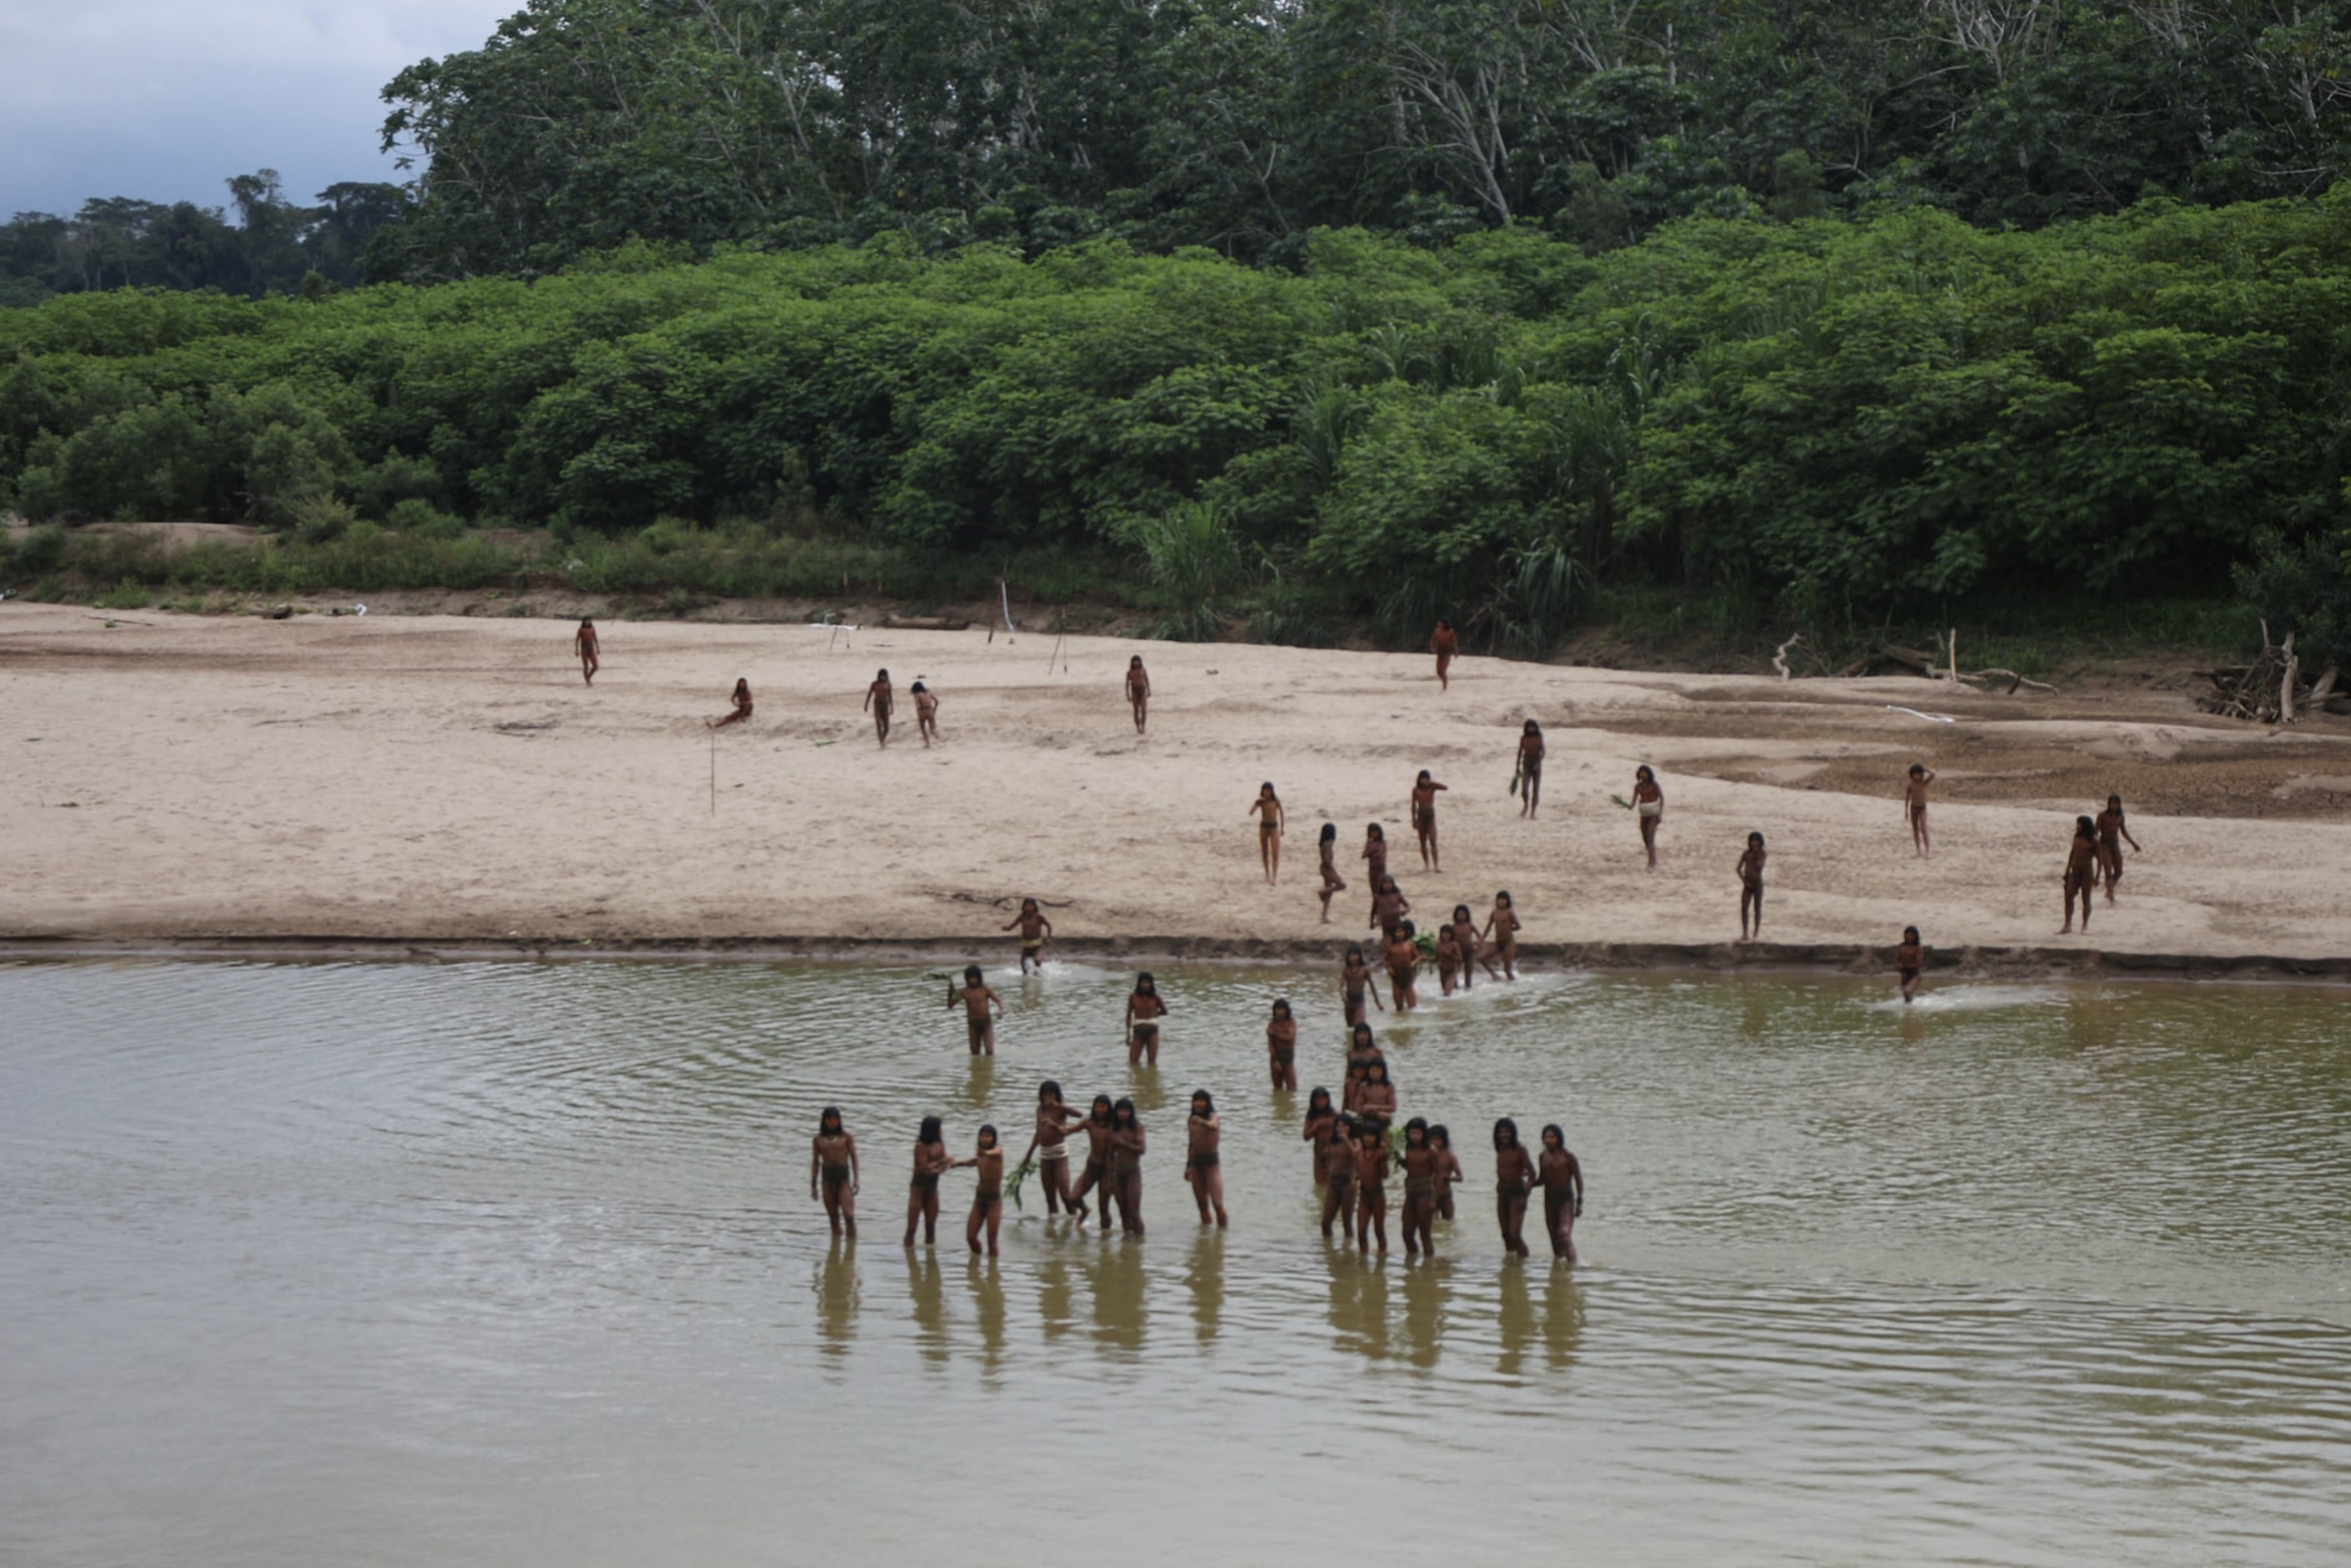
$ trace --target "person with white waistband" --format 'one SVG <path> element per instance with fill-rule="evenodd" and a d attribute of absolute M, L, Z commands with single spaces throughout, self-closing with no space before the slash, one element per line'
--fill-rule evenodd
<path fill-rule="evenodd" d="M 1637 817 L 1648 869 L 1655 870 L 1656 863 L 1656 830 L 1662 820 L 1664 806 L 1662 791 L 1650 767 L 1645 764 L 1637 767 L 1632 804 Z"/>

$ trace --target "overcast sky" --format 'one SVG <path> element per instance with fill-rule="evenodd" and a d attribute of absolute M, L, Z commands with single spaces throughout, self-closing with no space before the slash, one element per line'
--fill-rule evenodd
<path fill-rule="evenodd" d="M 501 17 L 523 8 L 519 0 L 0 0 L 0 216 L 26 210 L 70 213 L 90 195 L 225 204 L 226 177 L 268 166 L 281 172 L 289 195 L 304 201 L 332 182 L 395 178 L 378 149 L 381 86 L 408 63 L 479 46 Z"/>

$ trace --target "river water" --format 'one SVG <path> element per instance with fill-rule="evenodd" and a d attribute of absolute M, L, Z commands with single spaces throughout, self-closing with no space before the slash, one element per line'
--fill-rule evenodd
<path fill-rule="evenodd" d="M 1472 1178 L 1434 1264 L 1359 1260 L 1320 1240 L 1295 1102 L 1265 1087 L 1261 1023 L 1272 996 L 1297 1002 L 1305 1082 L 1337 1082 L 1342 1030 L 1330 972 L 1161 970 L 1172 1009 L 1158 1071 L 1129 1071 L 1118 1039 L 1128 973 L 1067 966 L 1026 983 L 992 970 L 1009 1009 L 993 1062 L 969 1059 L 940 970 L 862 967 L 191 965 L 0 965 L 0 1561 L 12 1566 L 580 1565 L 1362 1560 L 1367 1554 L 1645 1563 L 2338 1564 L 2351 1557 L 2351 1030 L 2340 993 L 2217 988 L 1948 986 L 1905 1011 L 1881 985 L 1830 980 L 1548 977 L 1480 988 L 1383 1031 L 1407 1113 L 1449 1122 Z M 898 1246 L 914 1123 L 936 1112 L 957 1155 L 988 1119 L 1021 1145 L 1038 1080 L 1050 1073 L 1072 1092 L 1134 1093 L 1156 1142 L 1145 1166 L 1146 1241 L 1071 1234 L 1031 1187 L 992 1265 L 961 1249 L 969 1174 L 952 1174 L 936 1252 Z M 1561 1121 L 1589 1179 L 1582 1268 L 1504 1262 L 1492 1228 L 1488 1128 Z M 865 1161 L 863 1240 L 836 1247 L 807 1190 L 808 1138 L 822 1104 L 841 1104 Z M 1203 1084 L 1219 1098 L 1232 1229 L 1201 1235 L 1180 1176 L 1184 1100 Z"/>

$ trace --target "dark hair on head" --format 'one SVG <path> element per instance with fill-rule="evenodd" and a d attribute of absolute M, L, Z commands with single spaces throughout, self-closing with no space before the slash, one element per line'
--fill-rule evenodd
<path fill-rule="evenodd" d="M 1388 1078 L 1387 1066 L 1384 1056 L 1373 1058 L 1366 1065 L 1366 1072 L 1377 1071 L 1384 1082 Z"/>
<path fill-rule="evenodd" d="M 2121 802 L 2121 799 L 2118 793 L 2110 793 L 2107 798 L 2107 803 L 2112 806 L 2118 806 Z"/>
<path fill-rule="evenodd" d="M 1099 1093 L 1092 1098 L 1089 1113 L 1115 1109 L 1111 1097 L 1106 1094 Z"/>
<path fill-rule="evenodd" d="M 877 679 L 886 680 L 888 677 L 888 672 L 885 667 L 877 671 Z"/>
<path fill-rule="evenodd" d="M 1133 654 L 1130 660 L 1131 666 L 1142 664 L 1142 656 L 1139 654 Z"/>
<path fill-rule="evenodd" d="M 1358 1019 L 1353 1026 L 1350 1032 L 1351 1050 L 1357 1043 L 1374 1043 L 1375 1039 L 1372 1028 L 1367 1021 Z"/>
<path fill-rule="evenodd" d="M 2095 823 L 2089 815 L 2079 815 L 2076 819 L 2076 832 L 2081 835 L 2095 835 Z"/>
<path fill-rule="evenodd" d="M 1338 831 L 1334 821 L 1325 821 L 1321 829 L 1320 842 L 1335 842 Z"/>
<path fill-rule="evenodd" d="M 1061 1087 L 1057 1081 L 1048 1080 L 1040 1084 L 1038 1096 L 1040 1103 L 1044 1103 L 1049 1096 L 1057 1102 L 1062 1098 Z"/>
<path fill-rule="evenodd" d="M 967 982 L 979 982 L 982 978 L 982 970 L 978 965 L 967 965 L 964 971 L 964 977 Z"/>
<path fill-rule="evenodd" d="M 1132 1125 L 1137 1121 L 1137 1113 L 1134 1103 L 1131 1098 L 1122 1097 L 1113 1106 L 1113 1126 L 1118 1125 L 1123 1115 L 1127 1124 Z"/>
<path fill-rule="evenodd" d="M 1518 1129 L 1514 1120 L 1509 1117 L 1502 1117 L 1495 1123 L 1493 1132 L 1493 1144 L 1497 1149 L 1516 1145 L 1518 1142 Z"/>
<path fill-rule="evenodd" d="M 1511 896 L 1508 890 L 1499 890 L 1496 895 L 1497 901 L 1506 905 L 1513 905 Z"/>
<path fill-rule="evenodd" d="M 923 1118 L 918 1130 L 917 1138 L 918 1145 L 935 1145 L 943 1142 L 943 1126 L 941 1118 L 936 1115 L 929 1115 Z"/>
<path fill-rule="evenodd" d="M 1426 780 L 1431 779 L 1431 773 L 1429 769 L 1425 768 L 1418 770 L 1417 779 Z"/>
<path fill-rule="evenodd" d="M 927 690 L 924 682 L 918 679 L 913 683 L 910 689 L 915 693 L 924 693 Z"/>
<path fill-rule="evenodd" d="M 1541 1131 L 1541 1136 L 1544 1138 L 1557 1137 L 1563 1151 L 1564 1148 L 1564 1134 L 1560 1125 L 1556 1124 L 1549 1124 L 1544 1125 Z"/>
<path fill-rule="evenodd" d="M 823 1130 L 825 1124 L 828 1121 L 845 1131 L 845 1124 L 841 1110 L 836 1106 L 826 1106 L 820 1113 L 820 1133 Z"/>
<path fill-rule="evenodd" d="M 1400 921 L 1397 927 L 1399 934 L 1406 937 L 1411 937 L 1416 936 L 1417 930 L 1416 924 L 1408 917 Z"/>
<path fill-rule="evenodd" d="M 998 1129 L 990 1123 L 980 1127 L 977 1134 L 980 1146 L 984 1148 L 1000 1140 Z"/>
<path fill-rule="evenodd" d="M 1437 621 L 1437 627 L 1450 629 L 1452 623 L 1448 617 L 1439 616 Z"/>
<path fill-rule="evenodd" d="M 592 616 L 585 615 L 581 615 L 580 620 L 582 624 L 589 624 L 592 623 Z"/>
<path fill-rule="evenodd" d="M 1529 717 L 1524 723 L 1522 733 L 1532 735 L 1541 733 L 1539 723 L 1534 718 Z"/>
<path fill-rule="evenodd" d="M 1275 787 L 1270 779 L 1261 783 L 1260 789 L 1262 794 L 1270 795 L 1275 793 Z"/>
<path fill-rule="evenodd" d="M 1915 762 L 1908 767 L 1908 773 L 1915 776 L 1922 774 L 1925 770 L 1922 764 Z"/>
<path fill-rule="evenodd" d="M 1332 1096 L 1327 1087 L 1317 1085 L 1310 1092 L 1309 1105 L 1310 1113 L 1318 1106 L 1328 1109 Z"/>
<path fill-rule="evenodd" d="M 1021 901 L 1022 908 L 1036 906 L 1039 901 L 1033 896 L 1024 896 Z"/>
<path fill-rule="evenodd" d="M 1393 874 L 1383 874 L 1380 880 L 1380 891 L 1384 893 L 1390 891 L 1401 891 Z"/>
<path fill-rule="evenodd" d="M 1422 1134 L 1423 1144 L 1426 1142 L 1429 1131 L 1429 1125 L 1425 1117 L 1416 1116 L 1406 1122 L 1404 1128 L 1407 1144 L 1410 1144 L 1412 1134 L 1416 1131 Z"/>
<path fill-rule="evenodd" d="M 1346 951 L 1346 959 L 1360 962 L 1365 959 L 1362 946 L 1357 944 L 1350 944 Z"/>
<path fill-rule="evenodd" d="M 1453 914 L 1456 922 L 1472 918 L 1468 906 L 1465 904 L 1456 904 Z"/>
<path fill-rule="evenodd" d="M 1136 987 L 1138 991 L 1149 991 L 1155 995 L 1155 980 L 1152 972 L 1143 971 L 1138 974 Z"/>
<path fill-rule="evenodd" d="M 1287 998 L 1277 998 L 1272 1005 L 1273 1009 L 1279 1012 L 1286 1014 L 1292 1012 L 1291 1005 Z"/>
<path fill-rule="evenodd" d="M 1643 764 L 1636 767 L 1636 779 L 1646 779 L 1653 782 L 1655 778 L 1654 772 L 1650 765 Z"/>
<path fill-rule="evenodd" d="M 1760 831 L 1751 831 L 1748 836 L 1748 842 L 1752 846 L 1761 847 L 1765 842 L 1764 836 Z"/>
<path fill-rule="evenodd" d="M 1195 1090 L 1190 1097 L 1192 1102 L 1205 1105 L 1207 1113 L 1211 1115 L 1215 1114 L 1213 1100 L 1209 1092 L 1203 1088 Z"/>
<path fill-rule="evenodd" d="M 1907 925 L 1904 929 L 1904 936 L 1906 941 L 1916 942 L 1920 940 L 1919 930 L 1916 925 Z"/>
<path fill-rule="evenodd" d="M 1428 1139 L 1431 1144 L 1442 1142 L 1449 1145 L 1450 1140 L 1449 1131 L 1444 1124 L 1433 1124 L 1428 1128 Z"/>
<path fill-rule="evenodd" d="M 1384 830 L 1380 824 L 1374 822 L 1367 824 L 1366 833 L 1368 839 L 1384 841 Z"/>

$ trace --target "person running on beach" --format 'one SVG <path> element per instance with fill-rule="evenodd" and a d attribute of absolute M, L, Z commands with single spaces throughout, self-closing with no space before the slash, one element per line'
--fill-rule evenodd
<path fill-rule="evenodd" d="M 1277 999 L 1273 1004 L 1266 1032 L 1271 1085 L 1274 1091 L 1294 1092 L 1299 1086 L 1295 1064 L 1298 1025 L 1288 999 Z"/>
<path fill-rule="evenodd" d="M 2105 810 L 2095 819 L 2099 841 L 2100 858 L 2105 890 L 2105 902 L 2115 904 L 2116 888 L 2124 871 L 2123 842 L 2127 841 L 2133 852 L 2144 852 L 2128 830 L 2119 794 L 2109 794 Z"/>
<path fill-rule="evenodd" d="M 1214 1109 L 1212 1099 L 1207 1090 L 1196 1090 L 1192 1093 L 1186 1126 L 1187 1145 L 1186 1179 L 1192 1186 L 1198 1207 L 1200 1223 L 1205 1227 L 1212 1221 L 1219 1229 L 1228 1226 L 1220 1163 L 1221 1123 Z"/>
<path fill-rule="evenodd" d="M 1019 972 L 1024 976 L 1030 972 L 1032 966 L 1037 973 L 1041 974 L 1043 953 L 1052 936 L 1052 923 L 1041 914 L 1037 898 L 1024 897 L 1016 918 L 999 929 L 1008 931 L 1018 928 L 1020 934 Z"/>
<path fill-rule="evenodd" d="M 876 679 L 870 684 L 863 706 L 872 714 L 879 745 L 886 749 L 893 697 L 889 675 L 885 667 L 878 671 Z"/>
<path fill-rule="evenodd" d="M 1334 1220 L 1346 1231 L 1352 1231 L 1353 1218 L 1357 1139 L 1352 1114 L 1342 1113 L 1331 1119 L 1315 1148 L 1323 1193 L 1321 1229 L 1324 1240 L 1332 1240 Z"/>
<path fill-rule="evenodd" d="M 1132 656 L 1124 678 L 1124 690 L 1131 706 L 1136 732 L 1140 735 L 1145 733 L 1148 702 L 1151 693 L 1151 685 L 1140 654 Z"/>
<path fill-rule="evenodd" d="M 1114 1120 L 1113 1102 L 1106 1095 L 1098 1094 L 1093 1098 L 1089 1114 L 1080 1127 L 1088 1138 L 1088 1152 L 1081 1176 L 1071 1192 L 1071 1201 L 1081 1224 L 1086 1215 L 1085 1199 L 1090 1192 L 1095 1193 L 1099 1210 L 1099 1226 L 1105 1232 L 1110 1223 L 1113 1197 L 1109 1180 L 1111 1144 Z"/>
<path fill-rule="evenodd" d="M 1901 998 L 1906 1004 L 1915 1002 L 1923 969 L 1924 955 L 1918 928 L 1913 925 L 1905 927 L 1895 955 Z"/>
<path fill-rule="evenodd" d="M 1259 817 L 1258 835 L 1262 870 L 1269 885 L 1277 883 L 1280 837 L 1283 820 L 1282 808 L 1271 781 L 1261 783 L 1259 795 L 1245 815 Z"/>
<path fill-rule="evenodd" d="M 1759 831 L 1750 831 L 1745 851 L 1735 868 L 1741 885 L 1740 911 L 1741 925 L 1740 941 L 1744 942 L 1760 934 L 1764 888 L 1764 866 L 1767 856 L 1764 836 Z M 1749 923 L 1751 910 L 1753 925 Z"/>
<path fill-rule="evenodd" d="M 1347 884 L 1337 871 L 1335 865 L 1335 851 L 1338 831 L 1334 822 L 1326 821 L 1322 825 L 1319 840 L 1320 871 L 1322 885 L 1320 893 L 1321 911 L 1321 924 L 1331 924 L 1330 905 L 1334 894 L 1346 888 Z"/>
<path fill-rule="evenodd" d="M 1647 868 L 1653 871 L 1656 864 L 1656 832 L 1663 817 L 1664 804 L 1662 791 L 1650 767 L 1645 764 L 1636 768 L 1632 807 L 1635 812 L 1646 853 Z"/>
<path fill-rule="evenodd" d="M 1071 1125 L 1084 1122 L 1083 1114 L 1064 1103 L 1059 1082 L 1048 1080 L 1040 1085 L 1031 1142 L 1019 1162 L 1025 1166 L 1032 1155 L 1037 1158 L 1047 1200 L 1049 1216 L 1066 1210 L 1081 1224 L 1084 1217 L 1082 1208 L 1072 1197 L 1067 1136 Z"/>
<path fill-rule="evenodd" d="M 1377 995 L 1373 971 L 1367 962 L 1361 946 L 1352 945 L 1347 948 L 1343 966 L 1341 984 L 1346 1023 L 1351 1028 L 1365 1022 L 1366 1011 L 1364 1005 L 1367 994 L 1374 1010 L 1386 1010 Z"/>
<path fill-rule="evenodd" d="M 944 1143 L 941 1118 L 932 1114 L 921 1122 L 914 1154 L 904 1247 L 914 1248 L 919 1221 L 924 1232 L 924 1245 L 935 1247 L 939 1205 L 939 1176 L 954 1166 Z"/>
<path fill-rule="evenodd" d="M 960 1001 L 967 1012 L 967 1035 L 970 1055 L 994 1055 L 993 1017 L 1001 1017 L 1005 1009 L 1000 996 L 985 983 L 981 968 L 975 964 L 965 968 L 961 988 L 951 985 L 946 1007 L 951 1009 Z"/>
<path fill-rule="evenodd" d="M 1438 1215 L 1449 1223 L 1455 1221 L 1454 1183 L 1466 1179 L 1466 1174 L 1451 1145 L 1449 1132 L 1444 1124 L 1432 1124 L 1428 1130 L 1428 1145 L 1437 1155 L 1437 1203 Z"/>
<path fill-rule="evenodd" d="M 1532 818 L 1537 814 L 1542 766 L 1546 747 L 1539 723 L 1532 717 L 1525 721 L 1518 747 L 1516 789 L 1521 800 L 1521 817 Z"/>
<path fill-rule="evenodd" d="M 1463 966 L 1463 954 L 1455 925 L 1449 920 L 1439 926 L 1435 938 L 1435 960 L 1440 980 L 1441 997 L 1450 997 L 1456 989 Z"/>
<path fill-rule="evenodd" d="M 1109 1155 L 1109 1186 L 1119 1212 L 1123 1230 L 1139 1239 L 1144 1235 L 1140 1162 L 1146 1150 L 1145 1133 L 1132 1099 L 1121 1098 L 1113 1104 Z"/>
<path fill-rule="evenodd" d="M 726 716 L 715 720 L 705 720 L 706 727 L 713 728 L 725 727 L 747 721 L 752 716 L 754 709 L 753 696 L 747 679 L 738 677 L 730 696 L 732 710 Z"/>
<path fill-rule="evenodd" d="M 1159 1046 L 1160 1026 L 1157 1020 L 1168 1014 L 1167 1008 L 1156 990 L 1155 977 L 1151 972 L 1141 972 L 1125 1008 L 1125 1033 L 1130 1066 L 1147 1059 L 1150 1065 L 1155 1067 Z"/>
<path fill-rule="evenodd" d="M 1391 1163 L 1384 1125 L 1378 1127 L 1365 1126 L 1359 1128 L 1354 1173 L 1356 1235 L 1358 1251 L 1368 1251 L 1375 1232 L 1378 1250 L 1384 1254 L 1387 1249 L 1384 1224 L 1387 1207 L 1384 1183 Z"/>
<path fill-rule="evenodd" d="M 1481 965 L 1491 978 L 1502 978 L 1491 953 L 1486 951 L 1476 920 L 1466 904 L 1458 904 L 1453 910 L 1453 925 L 1462 953 L 1462 988 L 1465 991 L 1471 987 L 1474 968 Z"/>
<path fill-rule="evenodd" d="M 1460 650 L 1458 635 L 1449 619 L 1439 617 L 1428 645 L 1428 651 L 1435 655 L 1437 673 L 1441 690 L 1449 690 L 1448 669 Z"/>
<path fill-rule="evenodd" d="M 924 681 L 917 679 L 909 688 L 916 707 L 918 725 L 918 733 L 925 748 L 930 748 L 937 734 L 936 717 L 939 703 L 936 695 L 928 688 Z"/>
<path fill-rule="evenodd" d="M 975 1256 L 982 1252 L 980 1239 L 984 1229 L 987 1240 L 986 1255 L 996 1257 L 1002 1214 L 1004 1155 L 996 1128 L 989 1124 L 979 1127 L 975 1156 L 959 1164 L 977 1167 L 977 1183 L 967 1224 L 967 1241 Z"/>
<path fill-rule="evenodd" d="M 1493 1130 L 1497 1179 L 1497 1215 L 1507 1255 L 1530 1256 L 1530 1250 L 1523 1239 L 1522 1231 L 1531 1189 L 1537 1181 L 1536 1165 L 1520 1141 L 1516 1123 L 1508 1117 L 1498 1120 Z"/>
<path fill-rule="evenodd" d="M 1573 1240 L 1573 1221 L 1582 1215 L 1583 1205 L 1583 1178 L 1578 1160 L 1564 1145 L 1563 1133 L 1557 1124 L 1548 1124 L 1541 1130 L 1541 1149 L 1536 1166 L 1543 1195 L 1546 1230 L 1555 1257 L 1572 1265 L 1578 1261 Z"/>
<path fill-rule="evenodd" d="M 1412 907 L 1396 884 L 1393 876 L 1380 877 L 1368 925 L 1382 932 L 1384 940 L 1392 941 L 1395 932 L 1405 921 Z"/>
<path fill-rule="evenodd" d="M 583 616 L 575 632 L 574 646 L 582 666 L 584 683 L 591 685 L 594 675 L 601 666 L 599 653 L 599 636 L 592 619 Z"/>
<path fill-rule="evenodd" d="M 855 1239 L 854 1197 L 859 1185 L 858 1156 L 853 1137 L 845 1131 L 840 1109 L 827 1106 L 820 1113 L 819 1132 L 812 1140 L 810 1173 L 811 1198 L 820 1198 L 834 1236 Z"/>
<path fill-rule="evenodd" d="M 2059 935 L 2071 934 L 2074 928 L 2074 907 L 2078 894 L 2083 934 L 2087 934 L 2092 903 L 2092 892 L 2096 883 L 2098 862 L 2097 833 L 2092 817 L 2077 815 L 2075 831 L 2064 873 L 2063 888 L 2065 900 L 2065 923 Z"/>
<path fill-rule="evenodd" d="M 1364 843 L 1360 856 L 1366 863 L 1367 884 L 1376 895 L 1387 875 L 1388 846 L 1382 826 L 1374 822 L 1367 824 Z"/>
<path fill-rule="evenodd" d="M 1435 793 L 1449 789 L 1447 785 L 1434 781 L 1428 769 L 1421 769 L 1410 794 L 1410 810 L 1425 869 L 1439 873 Z"/>
<path fill-rule="evenodd" d="M 1420 957 L 1414 925 L 1407 918 L 1395 926 L 1384 949 L 1383 962 L 1391 980 L 1391 998 L 1395 1011 L 1403 1012 L 1416 1007 L 1416 977 Z"/>
<path fill-rule="evenodd" d="M 1494 952 L 1501 962 L 1504 979 L 1516 979 L 1514 964 L 1517 936 L 1521 927 L 1514 908 L 1510 894 L 1506 890 L 1498 893 L 1483 935 L 1491 942 Z"/>
<path fill-rule="evenodd" d="M 1438 1157 L 1428 1141 L 1428 1125 L 1425 1118 L 1416 1116 L 1405 1124 L 1402 1162 L 1405 1184 L 1402 1222 L 1406 1256 L 1433 1255 L 1433 1226 L 1436 1216 Z"/>
<path fill-rule="evenodd" d="M 1914 858 L 1931 858 L 1931 845 L 1928 821 L 1928 789 L 1937 776 L 1921 764 L 1914 763 L 1909 766 L 1905 790 L 1905 810 L 1914 839 Z"/>

